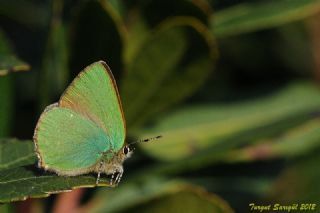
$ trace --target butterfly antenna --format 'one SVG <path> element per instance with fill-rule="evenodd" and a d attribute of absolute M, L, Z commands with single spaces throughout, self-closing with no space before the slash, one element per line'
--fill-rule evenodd
<path fill-rule="evenodd" d="M 157 140 L 163 137 L 160 135 L 155 137 L 144 139 L 143 139 L 129 143 L 129 145 L 135 144 L 138 143 L 145 143 L 155 140 Z"/>

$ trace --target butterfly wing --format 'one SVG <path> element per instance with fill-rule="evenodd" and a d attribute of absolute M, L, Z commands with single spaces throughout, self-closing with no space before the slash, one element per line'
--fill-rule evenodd
<path fill-rule="evenodd" d="M 75 112 L 69 109 L 57 107 L 53 106 L 43 112 L 40 118 L 35 131 L 34 139 L 36 146 L 36 151 L 38 155 L 40 165 L 46 169 L 65 175 L 76 175 L 89 172 L 92 167 L 98 162 L 104 152 L 110 149 L 111 144 L 110 139 L 100 127 L 90 120 Z"/>
<path fill-rule="evenodd" d="M 125 122 L 120 99 L 115 81 L 110 69 L 105 62 L 100 61 L 90 65 L 84 69 L 70 85 L 62 96 L 59 102 L 59 107 L 68 108 L 88 118 L 100 126 L 110 138 L 112 149 L 114 152 L 118 152 L 123 147 L 125 138 Z"/>

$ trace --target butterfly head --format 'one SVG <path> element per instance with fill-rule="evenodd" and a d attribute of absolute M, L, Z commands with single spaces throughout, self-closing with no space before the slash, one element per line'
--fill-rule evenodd
<path fill-rule="evenodd" d="M 122 150 L 119 151 L 118 155 L 122 162 L 126 159 L 130 157 L 134 153 L 132 152 L 136 149 L 135 148 L 131 146 L 136 143 L 146 142 L 150 142 L 151 141 L 156 140 L 162 137 L 163 136 L 159 136 L 151 138 L 150 138 L 137 141 L 135 141 L 125 145 L 122 149 Z"/>
<path fill-rule="evenodd" d="M 122 166 L 123 162 L 127 159 L 130 158 L 133 153 L 134 148 L 131 148 L 129 144 L 127 144 L 121 148 L 117 153 L 114 153 L 113 158 L 112 156 L 111 160 L 105 161 L 107 162 L 111 165 L 117 165 Z"/>
<path fill-rule="evenodd" d="M 130 145 L 125 145 L 122 149 L 122 155 L 123 155 L 125 159 L 131 157 L 132 153 L 133 155 L 134 148 L 131 148 Z"/>
<path fill-rule="evenodd" d="M 122 165 L 125 160 L 131 156 L 135 148 L 131 145 L 140 142 L 147 142 L 161 138 L 161 136 L 157 136 L 157 137 L 146 139 L 141 140 L 127 144 L 120 150 L 119 150 L 117 154 L 111 153 L 108 154 L 113 154 L 113 157 L 110 159 L 106 153 L 106 155 L 107 159 L 99 162 L 100 163 L 96 165 L 95 170 L 98 174 L 98 177 L 96 182 L 98 185 L 100 174 L 99 176 L 100 172 L 105 173 L 111 175 L 110 185 L 117 185 L 120 181 L 124 170 Z"/>

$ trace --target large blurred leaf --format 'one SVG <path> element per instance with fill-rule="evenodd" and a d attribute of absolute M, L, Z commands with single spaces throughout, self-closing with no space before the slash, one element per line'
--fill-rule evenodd
<path fill-rule="evenodd" d="M 260 30 L 277 26 L 304 18 L 315 14 L 320 11 L 320 1 L 316 0 L 280 0 L 282 1 L 273 0 L 271 1 L 262 1 L 250 3 L 244 3 L 216 12 L 211 19 L 211 29 L 215 36 L 219 37 L 223 37 Z"/>
<path fill-rule="evenodd" d="M 319 153 L 319 149 L 315 149 L 313 153 L 306 155 L 298 160 L 293 165 L 288 168 L 280 175 L 278 179 L 275 183 L 271 191 L 271 199 L 276 201 L 280 203 L 313 203 L 317 204 L 316 209 L 320 208 L 319 207 L 319 199 L 320 195 L 319 180 L 320 176 L 319 163 L 320 157 Z"/>
<path fill-rule="evenodd" d="M 185 213 L 192 213 L 197 212 L 210 213 L 214 212 L 215 213 L 229 213 L 233 212 L 226 202 L 225 202 L 218 197 L 210 194 L 200 189 L 190 187 L 175 193 L 171 193 L 149 201 L 140 206 L 131 209 L 130 212 L 143 212 L 147 213 L 149 212 L 160 213 L 164 212 L 171 213 L 178 213 L 176 212 Z"/>
<path fill-rule="evenodd" d="M 117 16 L 122 17 L 124 17 L 126 13 L 127 12 L 125 7 L 125 3 L 124 1 L 114 0 L 101 0 L 101 2 L 102 2 L 111 6 L 111 7 Z"/>
<path fill-rule="evenodd" d="M 0 143 L 0 202 L 6 202 L 24 200 L 30 197 L 45 197 L 51 194 L 70 190 L 74 188 L 95 187 L 96 175 L 86 175 L 74 177 L 64 177 L 51 173 L 47 173 L 37 168 L 35 162 L 35 157 L 33 147 L 33 143 L 29 141 L 8 140 Z M 104 177 L 103 176 L 99 184 L 101 186 L 109 186 L 109 179 Z"/>
<path fill-rule="evenodd" d="M 10 72 L 20 71 L 24 71 L 29 69 L 29 65 L 17 58 L 14 54 L 12 48 L 9 43 L 7 39 L 0 29 L 0 92 L 0 137 L 8 136 L 10 129 L 13 107 L 13 80 L 11 76 L 7 76 L 3 77 L 2 75 L 6 75 Z"/>
<path fill-rule="evenodd" d="M 45 4 L 37 4 L 33 1 L 27 0 L 1 0 L 0 3 L 0 15 L 5 16 L 26 26 L 33 27 L 44 27 L 47 25 L 49 18 L 48 14 L 49 14 L 45 7 Z"/>
<path fill-rule="evenodd" d="M 0 170 L 11 168 L 14 168 L 19 166 L 26 165 L 34 163 L 36 158 L 34 152 L 34 147 L 32 142 L 30 141 L 21 141 L 14 139 L 9 139 L 7 140 L 0 140 Z"/>
<path fill-rule="evenodd" d="M 85 208 L 87 212 L 152 212 L 156 211 L 177 212 L 198 212 L 196 211 L 205 212 L 233 212 L 227 203 L 217 196 L 206 192 L 202 189 L 191 185 L 181 181 L 174 180 L 168 181 L 157 178 L 150 178 L 141 184 L 125 183 L 116 190 L 111 191 L 101 190 L 88 204 Z M 170 200 L 171 205 L 169 205 L 168 200 Z M 176 209 L 180 207 L 180 211 Z"/>
<path fill-rule="evenodd" d="M 294 157 L 308 153 L 315 149 L 320 148 L 320 119 L 316 118 L 304 123 L 303 124 L 291 129 L 283 134 L 277 136 L 273 138 L 264 139 L 257 144 L 253 146 L 249 146 L 238 150 L 234 150 L 227 152 L 225 160 L 229 162 L 249 161 L 258 160 L 263 160 L 271 158 L 280 157 Z"/>
<path fill-rule="evenodd" d="M 157 34 L 146 42 L 144 46 L 132 62 L 129 66 L 127 74 L 124 79 L 121 89 L 122 98 L 127 122 L 130 124 L 137 116 L 137 114 L 147 100 L 159 87 L 159 85 L 181 58 L 186 48 L 186 40 L 184 35 L 180 29 L 171 29 L 166 31 L 157 33 Z"/>
<path fill-rule="evenodd" d="M 311 46 L 313 46 L 310 40 L 310 34 L 306 30 L 305 23 L 291 23 L 293 24 L 288 24 L 277 29 L 278 35 L 281 37 L 278 39 L 271 39 L 275 41 L 275 44 L 271 44 L 275 49 L 275 57 L 282 60 L 282 63 L 292 71 L 297 73 L 300 75 L 305 75 L 312 76 L 311 73 L 314 72 L 314 59 L 312 51 Z"/>
<path fill-rule="evenodd" d="M 249 135 L 246 135 L 246 140 L 256 140 L 258 129 L 263 132 L 265 127 L 290 117 L 303 118 L 312 112 L 318 110 L 320 106 L 320 93 L 315 86 L 306 83 L 292 85 L 272 96 L 242 103 L 209 105 L 205 106 L 191 107 L 179 111 L 162 119 L 156 126 L 139 135 L 143 138 L 161 134 L 164 136 L 159 143 L 143 144 L 142 148 L 149 154 L 159 159 L 171 161 L 186 158 L 196 152 L 210 147 L 219 145 L 227 147 L 233 144 L 225 143 L 224 139 L 229 138 L 243 132 L 254 129 Z M 278 125 L 273 128 L 281 129 Z M 289 120 L 288 125 L 294 122 Z M 238 141 L 241 141 L 239 136 Z"/>
<path fill-rule="evenodd" d="M 93 187 L 95 186 L 96 176 L 92 175 L 87 175 L 72 177 L 68 177 L 58 176 L 54 174 L 44 173 L 38 169 L 37 169 L 35 165 L 30 165 L 28 166 L 23 166 L 0 171 L 0 202 L 8 202 L 15 201 L 24 200 L 30 197 L 35 198 L 42 197 L 46 197 L 51 194 L 64 192 L 76 188 Z M 109 186 L 109 180 L 106 178 L 101 178 L 99 184 L 101 186 Z"/>
<path fill-rule="evenodd" d="M 211 10 L 209 4 L 205 10 L 194 1 L 182 0 L 177 0 L 173 1 L 167 0 L 163 0 L 161 1 L 146 1 L 142 6 L 142 12 L 145 18 L 149 25 L 153 27 L 167 19 L 180 16 L 196 18 L 204 24 L 208 23 L 208 16 L 207 12 Z"/>
<path fill-rule="evenodd" d="M 8 203 L 6 204 L 1 204 L 0 207 L 0 212 L 3 213 L 12 213 L 16 211 L 14 210 L 16 210 L 12 204 Z"/>
<path fill-rule="evenodd" d="M 10 45 L 8 40 L 0 29 L 0 76 L 5 75 L 9 72 L 23 71 L 30 70 L 29 65 L 22 61 L 14 55 L 12 48 Z"/>
<path fill-rule="evenodd" d="M 6 76 L 4 77 L 0 77 L 0 127 L 0 137 L 3 137 L 8 136 L 10 130 L 12 115 L 13 100 L 13 96 L 12 89 L 13 89 L 12 84 L 12 77 L 10 76 Z"/>
<path fill-rule="evenodd" d="M 56 100 L 56 96 L 61 93 L 65 88 L 68 81 L 69 74 L 68 65 L 68 50 L 66 30 L 64 25 L 61 20 L 61 13 L 63 9 L 62 1 L 54 1 L 52 8 L 52 18 L 51 25 L 47 42 L 44 57 L 43 55 L 42 68 L 40 74 L 40 87 L 39 85 L 40 93 L 40 102 L 41 108 L 43 108 Z"/>
<path fill-rule="evenodd" d="M 152 32 L 145 22 L 145 20 L 140 14 L 136 12 L 132 16 L 129 21 L 129 24 L 127 24 L 128 34 L 125 46 L 124 53 L 124 61 L 127 67 L 129 65 L 128 64 L 132 63 L 135 58 L 136 54 L 138 53 L 141 48 L 144 48 L 144 43 L 150 36 Z"/>
<path fill-rule="evenodd" d="M 208 24 L 208 15 L 205 13 L 211 11 L 210 5 L 206 4 L 198 4 L 198 2 L 192 1 L 182 0 L 172 1 L 166 0 L 164 1 L 147 1 L 138 8 L 134 7 L 128 12 L 129 16 L 130 17 L 126 17 L 126 23 L 128 31 L 128 37 L 126 45 L 125 54 L 125 62 L 131 62 L 133 58 L 132 58 L 138 50 L 144 48 L 143 43 L 147 38 L 150 34 L 154 33 L 153 30 L 155 28 L 162 22 L 168 19 L 171 19 L 175 17 L 191 17 L 196 18 L 204 24 Z M 170 9 L 167 9 L 169 5 Z M 202 7 L 206 7 L 205 9 Z"/>
<path fill-rule="evenodd" d="M 114 75 L 118 76 L 119 72 L 121 72 L 123 68 L 122 60 L 123 58 L 122 52 L 123 46 L 122 24 L 119 19 L 115 18 L 113 13 L 108 6 L 97 1 L 86 1 L 81 6 L 73 22 L 73 25 L 71 39 L 72 44 L 71 55 L 71 67 L 75 75 L 79 72 L 86 66 L 96 61 L 101 60 L 106 61 L 112 70 Z"/>
<path fill-rule="evenodd" d="M 215 58 L 215 47 L 212 39 L 207 31 L 205 26 L 195 19 L 183 17 L 185 18 L 179 18 L 171 19 L 163 23 L 155 33 L 146 40 L 143 46 L 132 61 L 128 66 L 128 71 L 121 86 L 121 92 L 123 99 L 125 112 L 128 124 L 134 126 L 142 123 L 155 114 L 173 104 L 177 103 L 190 95 L 205 81 L 213 66 L 212 60 Z"/>

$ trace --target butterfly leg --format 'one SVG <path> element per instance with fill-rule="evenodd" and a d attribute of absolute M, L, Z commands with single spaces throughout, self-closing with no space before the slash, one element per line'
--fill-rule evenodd
<path fill-rule="evenodd" d="M 119 184 L 121 180 L 123 173 L 124 172 L 119 172 L 117 176 L 115 181 L 117 185 L 118 184 Z"/>
<path fill-rule="evenodd" d="M 120 184 L 119 183 L 122 177 L 123 173 L 123 169 L 121 166 L 120 168 L 116 168 L 112 174 L 110 182 L 110 186 L 111 185 L 115 184 L 114 185 Z"/>
<path fill-rule="evenodd" d="M 101 172 L 99 171 L 97 175 L 96 184 L 97 185 L 98 185 L 100 178 L 100 176 Z"/>
<path fill-rule="evenodd" d="M 97 185 L 98 185 L 100 178 L 101 173 L 103 164 L 105 162 L 101 161 L 100 160 L 99 170 L 97 175 L 96 184 Z"/>
<path fill-rule="evenodd" d="M 115 174 L 118 172 L 114 171 L 116 172 L 113 172 L 110 180 L 110 185 L 112 186 L 114 182 L 115 178 Z"/>

